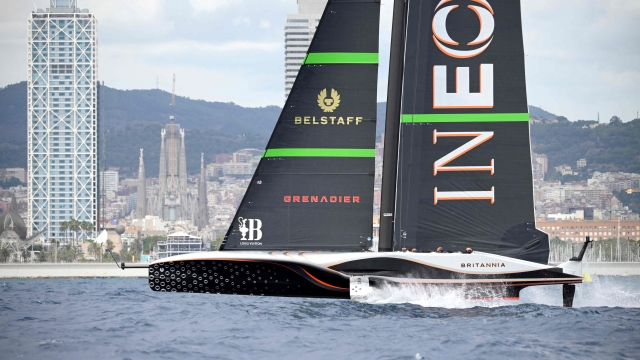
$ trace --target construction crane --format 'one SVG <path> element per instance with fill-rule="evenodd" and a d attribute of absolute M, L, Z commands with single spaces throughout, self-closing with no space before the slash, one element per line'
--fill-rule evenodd
<path fill-rule="evenodd" d="M 640 193 L 640 189 L 627 189 L 625 192 L 629 194 L 638 193 Z"/>

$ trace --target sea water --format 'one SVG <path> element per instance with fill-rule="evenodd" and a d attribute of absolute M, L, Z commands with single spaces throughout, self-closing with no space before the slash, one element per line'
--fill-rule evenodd
<path fill-rule="evenodd" d="M 585 359 L 640 358 L 640 277 L 599 277 L 577 287 L 574 308 L 561 308 L 561 286 L 530 287 L 522 291 L 520 301 L 488 301 L 466 300 L 454 291 L 415 287 L 378 289 L 361 303 L 342 300 L 264 297 L 152 292 L 144 279 L 0 279 L 0 359 L 345 359 L 527 359 Z"/>

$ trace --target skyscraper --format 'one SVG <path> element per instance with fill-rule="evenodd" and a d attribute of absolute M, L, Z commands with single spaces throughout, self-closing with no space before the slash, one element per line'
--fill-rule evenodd
<path fill-rule="evenodd" d="M 298 14 L 288 14 L 285 29 L 285 100 L 288 96 L 301 66 L 327 2 L 327 0 L 298 0 Z"/>
<path fill-rule="evenodd" d="M 59 228 L 61 222 L 74 218 L 96 224 L 97 220 L 97 89 L 97 22 L 93 14 L 86 9 L 79 9 L 75 0 L 50 0 L 50 8 L 39 9 L 31 13 L 28 20 L 28 172 L 28 226 L 30 234 L 43 229 L 46 239 L 64 239 L 64 234 Z"/>

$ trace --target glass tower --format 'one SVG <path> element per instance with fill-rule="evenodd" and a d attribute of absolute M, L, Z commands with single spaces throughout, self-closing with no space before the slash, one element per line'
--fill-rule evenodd
<path fill-rule="evenodd" d="M 327 0 L 298 0 L 298 14 L 288 14 L 285 27 L 285 100 L 288 96 L 303 61 L 319 22 L 327 2 Z"/>
<path fill-rule="evenodd" d="M 50 7 L 44 10 L 39 9 L 31 13 L 28 20 L 28 178 L 28 226 L 30 233 L 45 229 L 46 240 L 64 240 L 64 233 L 60 231 L 60 223 L 74 218 L 80 221 L 87 221 L 96 226 L 98 213 L 97 201 L 98 191 L 97 161 L 98 157 L 97 129 L 98 111 L 97 100 L 98 83 L 97 52 L 97 20 L 87 9 L 77 9 L 76 0 L 50 0 Z"/>

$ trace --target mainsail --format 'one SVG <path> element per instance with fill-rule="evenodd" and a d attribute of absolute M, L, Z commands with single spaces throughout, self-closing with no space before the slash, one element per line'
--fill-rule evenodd
<path fill-rule="evenodd" d="M 546 264 L 548 257 L 548 236 L 535 229 L 531 164 L 520 3 L 514 0 L 453 0 L 431 1 L 409 0 L 407 11 L 401 123 L 400 128 L 397 189 L 395 213 L 395 246 L 431 250 L 441 246 L 453 251 L 468 248 Z"/>
<path fill-rule="evenodd" d="M 307 54 L 260 162 L 223 242 L 220 250 L 332 250 L 351 251 L 362 250 L 371 246 L 373 196 L 378 58 L 378 36 L 380 0 L 329 0 Z"/>

